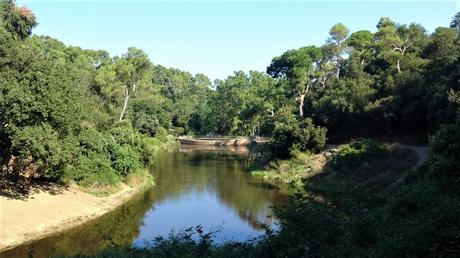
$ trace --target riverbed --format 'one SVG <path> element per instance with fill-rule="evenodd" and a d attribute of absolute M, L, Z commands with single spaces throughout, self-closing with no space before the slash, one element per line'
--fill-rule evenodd
<path fill-rule="evenodd" d="M 28 257 L 73 256 L 79 254 L 92 254 L 110 246 L 134 246 L 141 247 L 149 244 L 157 236 L 167 237 L 170 233 L 199 225 L 203 226 L 205 231 L 216 231 L 215 240 L 221 243 L 227 241 L 242 241 L 251 239 L 263 233 L 266 227 L 277 227 L 278 220 L 273 214 L 272 207 L 282 205 L 288 197 L 288 193 L 274 188 L 248 173 L 248 168 L 261 151 L 242 147 L 186 146 L 182 145 L 173 150 L 161 153 L 150 169 L 155 179 L 155 186 L 147 191 L 139 194 L 115 210 L 88 223 L 46 238 L 17 247 L 1 254 L 0 257 Z"/>

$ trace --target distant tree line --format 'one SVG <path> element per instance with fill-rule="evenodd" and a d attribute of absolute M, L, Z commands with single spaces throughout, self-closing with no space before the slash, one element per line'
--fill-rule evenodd
<path fill-rule="evenodd" d="M 211 236 L 198 228 L 199 241 L 195 242 L 190 233 L 155 240 L 150 248 L 109 249 L 95 257 L 319 257 L 458 257 L 460 253 L 460 210 L 459 206 L 460 146 L 460 12 L 455 15 L 449 27 L 440 27 L 430 34 L 419 24 L 398 24 L 388 18 L 381 18 L 374 33 L 367 31 L 350 32 L 343 24 L 334 24 L 324 45 L 303 47 L 285 52 L 272 60 L 265 73 L 252 71 L 248 74 L 239 71 L 223 80 L 212 82 L 202 74 L 195 75 L 175 69 L 153 64 L 141 49 L 130 48 L 121 56 L 112 57 L 104 50 L 88 50 L 70 46 L 48 36 L 30 36 L 37 23 L 36 18 L 28 7 L 18 7 L 13 0 L 0 0 L 0 184 L 23 177 L 77 184 L 87 186 L 114 185 L 143 169 L 163 144 L 171 140 L 170 134 L 220 134 L 225 135 L 272 136 L 271 148 L 277 157 L 288 157 L 292 150 L 316 152 L 321 150 L 326 142 L 366 136 L 410 136 L 429 142 L 430 154 L 427 162 L 417 169 L 406 171 L 395 189 L 380 190 L 343 183 L 353 179 L 343 168 L 345 163 L 354 174 L 367 169 L 376 156 L 390 155 L 381 144 L 366 140 L 349 145 L 332 164 L 343 181 L 336 181 L 332 186 L 305 185 L 311 195 L 295 195 L 287 206 L 276 212 L 283 225 L 278 232 L 268 232 L 257 242 L 233 243 L 220 246 L 213 245 Z"/>
<path fill-rule="evenodd" d="M 307 46 L 287 51 L 272 59 L 266 72 L 237 72 L 223 80 L 212 82 L 203 74 L 194 74 L 153 64 L 144 51 L 131 47 L 121 56 L 111 57 L 105 50 L 88 50 L 66 45 L 55 39 L 45 36 L 30 36 L 37 23 L 35 16 L 27 7 L 19 7 L 11 0 L 1 0 L 0 52 L 0 146 L 3 151 L 1 161 L 5 168 L 14 170 L 14 164 L 20 167 L 36 165 L 40 174 L 52 178 L 60 178 L 66 169 L 97 153 L 105 153 L 105 158 L 93 166 L 113 167 L 115 147 L 108 147 L 113 139 L 113 130 L 130 131 L 142 138 L 171 134 L 273 136 L 272 144 L 282 157 L 288 155 L 290 149 L 319 151 L 326 142 L 364 136 L 409 135 L 425 142 L 441 125 L 455 123 L 458 111 L 454 99 L 458 98 L 460 72 L 458 14 L 448 27 L 440 27 L 430 34 L 419 24 L 399 24 L 387 18 L 381 18 L 377 24 L 375 33 L 366 30 L 351 32 L 341 23 L 333 25 L 323 46 Z"/>
<path fill-rule="evenodd" d="M 419 142 L 426 142 L 429 135 L 434 133 L 441 125 L 453 123 L 457 115 L 457 104 L 449 100 L 460 91 L 460 51 L 458 21 L 458 14 L 453 20 L 450 27 L 439 27 L 430 35 L 420 24 L 399 24 L 385 17 L 378 21 L 375 33 L 366 30 L 351 32 L 345 25 L 338 23 L 331 28 L 323 46 L 308 46 L 297 49 L 289 50 L 272 60 L 265 73 L 251 71 L 247 74 L 240 71 L 235 73 L 224 80 L 217 80 L 213 86 L 215 90 L 207 91 L 204 104 L 191 114 L 185 132 L 201 134 L 212 133 L 227 135 L 274 136 L 275 143 L 284 142 L 291 147 L 297 141 L 304 141 L 296 146 L 304 149 L 304 145 L 317 150 L 324 145 L 326 137 L 332 142 L 357 137 L 393 136 L 397 135 L 408 136 Z M 299 128 L 309 128 L 302 133 Z M 324 128 L 321 132 L 317 127 Z"/>

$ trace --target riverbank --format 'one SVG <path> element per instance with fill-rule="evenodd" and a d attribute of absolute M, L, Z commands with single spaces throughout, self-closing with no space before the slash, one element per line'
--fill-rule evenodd
<path fill-rule="evenodd" d="M 121 183 L 117 191 L 110 195 L 101 197 L 89 193 L 75 186 L 64 187 L 62 186 L 54 186 L 54 191 L 48 191 L 39 189 L 25 199 L 17 199 L 0 196 L 0 252 L 10 249 L 28 242 L 38 240 L 83 224 L 99 217 L 115 209 L 130 199 L 138 193 L 153 185 L 153 178 L 149 173 L 145 173 L 126 183 Z"/>
<path fill-rule="evenodd" d="M 179 136 L 177 139 L 181 144 L 186 145 L 219 146 L 247 146 L 253 144 L 261 144 L 269 142 L 269 138 L 265 137 L 258 137 L 254 138 L 250 137 L 197 137 L 183 136 Z"/>
<path fill-rule="evenodd" d="M 380 145 L 388 151 L 388 156 L 377 157 L 376 159 L 366 160 L 370 154 L 362 150 L 351 152 L 357 152 L 362 151 L 361 154 L 350 159 L 364 158 L 364 160 L 361 165 L 352 169 L 355 170 L 364 170 L 359 173 L 344 172 L 339 169 L 333 167 L 333 158 L 341 152 L 346 147 L 350 144 L 334 145 L 330 145 L 326 146 L 325 150 L 317 154 L 312 154 L 301 152 L 295 152 L 291 158 L 286 160 L 274 160 L 266 164 L 263 168 L 252 171 L 252 175 L 263 179 L 274 186 L 289 185 L 296 189 L 303 189 L 306 183 L 310 183 L 316 180 L 316 184 L 335 181 L 341 182 L 348 180 L 355 185 L 360 185 L 364 187 L 376 187 L 376 188 L 393 186 L 402 182 L 407 175 L 409 171 L 417 169 L 426 161 L 428 155 L 427 147 L 409 145 L 405 145 L 397 143 L 387 143 Z"/>

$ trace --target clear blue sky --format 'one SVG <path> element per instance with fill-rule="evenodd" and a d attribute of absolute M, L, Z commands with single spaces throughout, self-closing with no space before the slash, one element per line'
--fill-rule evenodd
<path fill-rule="evenodd" d="M 268 2 L 258 1 L 245 2 L 241 1 L 128 1 L 49 1 L 17 0 L 19 5 L 25 4 L 31 8 L 38 17 L 39 24 L 33 33 L 55 37 L 69 45 L 76 45 L 84 48 L 108 50 L 113 55 L 122 54 L 130 45 L 140 48 L 148 53 L 153 63 L 197 73 L 204 73 L 212 79 L 225 77 L 237 70 L 253 70 L 264 71 L 272 58 L 282 53 L 286 50 L 312 44 L 319 45 L 324 43 L 329 29 L 335 23 L 342 22 L 353 31 L 363 29 L 374 31 L 379 17 L 387 16 L 400 23 L 419 22 L 431 33 L 437 26 L 448 26 L 452 17 L 460 8 L 459 1 L 387 1 L 383 2 L 367 1 L 350 2 L 346 1 L 272 1 Z"/>

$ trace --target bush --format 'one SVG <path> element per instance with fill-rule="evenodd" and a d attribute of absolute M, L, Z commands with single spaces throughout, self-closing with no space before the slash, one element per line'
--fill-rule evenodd
<path fill-rule="evenodd" d="M 102 153 L 106 152 L 106 144 L 107 136 L 100 132 L 95 129 L 96 128 L 88 127 L 90 128 L 85 128 L 81 130 L 80 134 L 78 136 L 80 143 L 80 148 L 81 146 L 84 151 L 93 151 L 97 153 Z"/>
<path fill-rule="evenodd" d="M 163 142 L 167 142 L 169 140 L 169 136 L 168 131 L 164 128 L 160 126 L 160 127 L 157 128 L 155 138 L 156 138 Z"/>
<path fill-rule="evenodd" d="M 38 166 L 38 177 L 41 177 L 52 180 L 60 180 L 64 166 L 72 161 L 73 157 L 77 156 L 79 153 L 75 139 L 70 136 L 61 137 L 57 131 L 48 124 L 42 124 L 37 126 L 27 126 L 20 129 L 15 132 L 12 137 L 12 145 L 14 152 L 17 152 L 22 160 L 30 159 L 34 164 Z"/>
<path fill-rule="evenodd" d="M 141 133 L 146 134 L 150 136 L 155 136 L 157 131 L 157 129 L 160 125 L 158 119 L 155 117 L 147 114 L 143 112 L 140 112 L 135 114 L 135 118 L 133 122 L 133 126 Z"/>
<path fill-rule="evenodd" d="M 143 167 L 141 160 L 141 154 L 130 146 L 125 144 L 124 145 L 114 144 L 109 145 L 109 151 L 111 156 L 112 166 L 113 168 L 119 176 L 124 177 L 130 173 L 135 171 Z"/>
<path fill-rule="evenodd" d="M 141 154 L 142 155 L 142 159 L 144 163 L 148 163 L 153 162 L 154 158 L 158 152 L 161 148 L 162 143 L 159 139 L 150 137 L 146 137 L 143 142 L 142 149 L 143 150 Z"/>
<path fill-rule="evenodd" d="M 66 182 L 74 181 L 78 184 L 86 187 L 96 185 L 115 185 L 120 182 L 120 178 L 117 174 L 115 170 L 111 166 L 111 161 L 105 156 L 91 151 L 88 155 L 84 155 L 80 156 L 74 164 L 66 167 L 63 178 Z"/>
<path fill-rule="evenodd" d="M 108 132 L 112 139 L 117 143 L 121 145 L 127 144 L 132 146 L 139 147 L 142 143 L 142 135 L 135 131 L 130 123 L 124 121 L 119 123 L 118 122 L 117 126 L 109 130 Z"/>
<path fill-rule="evenodd" d="M 332 167 L 336 169 L 353 169 L 357 168 L 361 166 L 366 162 L 368 162 L 388 157 L 389 152 L 386 146 L 373 140 L 367 139 L 363 139 L 348 145 L 342 149 L 332 162 Z"/>
<path fill-rule="evenodd" d="M 458 180 L 460 173 L 460 121 L 454 124 L 441 127 L 439 130 L 431 139 L 430 148 L 431 146 L 431 154 L 429 163 L 430 169 L 430 174 L 438 176 L 445 176 L 450 179 L 454 179 Z"/>
<path fill-rule="evenodd" d="M 326 138 L 326 129 L 318 126 L 314 126 L 312 119 L 307 118 L 299 122 L 299 121 L 292 116 L 275 123 L 275 127 L 270 147 L 275 156 L 280 157 L 289 157 L 292 150 L 318 152 L 325 146 Z"/>

